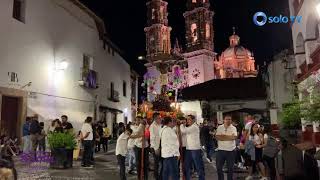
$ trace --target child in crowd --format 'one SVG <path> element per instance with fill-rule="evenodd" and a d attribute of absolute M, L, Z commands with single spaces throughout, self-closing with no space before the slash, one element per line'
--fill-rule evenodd
<path fill-rule="evenodd" d="M 120 179 L 122 180 L 126 180 L 125 160 L 128 149 L 128 140 L 130 136 L 132 133 L 132 129 L 126 129 L 119 137 L 117 141 L 116 148 L 116 154 L 118 161 L 118 162 L 120 169 Z"/>

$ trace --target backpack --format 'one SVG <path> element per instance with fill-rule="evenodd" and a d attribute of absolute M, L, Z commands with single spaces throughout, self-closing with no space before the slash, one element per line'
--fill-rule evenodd
<path fill-rule="evenodd" d="M 269 136 L 268 139 L 267 143 L 263 150 L 263 155 L 264 155 L 271 158 L 275 158 L 277 155 L 279 151 L 279 145 L 277 141 L 274 137 Z"/>

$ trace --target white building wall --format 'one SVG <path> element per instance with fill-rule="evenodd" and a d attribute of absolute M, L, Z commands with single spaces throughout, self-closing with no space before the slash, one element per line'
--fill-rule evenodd
<path fill-rule="evenodd" d="M 131 110 L 130 95 L 130 66 L 116 52 L 114 57 L 102 48 L 103 43 L 99 39 L 98 32 L 96 28 L 94 20 L 87 14 L 67 0 L 26 0 L 26 12 L 25 23 L 20 22 L 12 18 L 13 4 L 13 0 L 0 0 L 0 20 L 1 24 L 0 33 L 0 86 L 20 89 L 25 84 L 32 82 L 31 86 L 23 89 L 32 92 L 40 93 L 28 99 L 28 116 L 38 112 L 41 121 L 48 123 L 48 119 L 57 118 L 62 114 L 66 114 L 75 127 L 79 128 L 86 116 L 93 116 L 93 108 L 95 96 L 97 95 L 99 104 L 106 105 L 123 111 L 127 109 L 129 115 Z M 83 61 L 83 54 L 88 54 L 94 58 L 94 70 L 99 73 L 99 89 L 95 90 L 84 89 L 77 84 L 80 79 L 81 69 Z M 110 81 L 114 82 L 115 90 L 119 91 L 121 99 L 119 103 L 113 103 L 107 100 L 107 90 L 110 86 Z M 63 71 L 54 71 L 54 63 L 62 60 L 67 61 L 69 65 L 67 69 Z M 8 80 L 8 72 L 16 72 L 20 81 L 12 86 Z M 127 97 L 122 97 L 122 84 L 124 80 L 127 82 Z M 124 113 L 120 115 L 118 120 L 123 120 Z M 128 115 L 128 121 L 132 117 Z M 55 96 L 65 97 L 59 98 Z"/>
<path fill-rule="evenodd" d="M 194 115 L 196 117 L 198 124 L 203 122 L 202 113 L 201 104 L 200 106 L 200 101 L 192 101 L 188 102 L 184 102 L 180 103 L 180 107 L 182 112 L 186 115 Z"/>

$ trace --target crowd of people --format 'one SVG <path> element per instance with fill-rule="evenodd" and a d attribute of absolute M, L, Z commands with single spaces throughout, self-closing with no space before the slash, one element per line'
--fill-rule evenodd
<path fill-rule="evenodd" d="M 227 172 L 227 179 L 230 180 L 234 179 L 233 172 L 235 168 L 243 169 L 247 169 L 249 173 L 245 180 L 253 179 L 253 174 L 258 174 L 262 180 L 270 179 L 275 180 L 277 175 L 275 165 L 275 159 L 279 151 L 279 141 L 270 134 L 270 127 L 261 125 L 250 115 L 246 116 L 242 128 L 238 121 L 233 121 L 231 115 L 225 115 L 224 119 L 224 123 L 218 126 L 211 122 L 205 121 L 198 125 L 195 116 L 189 115 L 185 118 L 173 119 L 170 117 L 161 117 L 159 113 L 154 113 L 152 121 L 138 117 L 131 123 L 126 126 L 124 132 L 118 137 L 116 148 L 116 155 L 119 163 L 121 180 L 126 180 L 126 160 L 128 163 L 128 174 L 136 174 L 139 180 L 146 180 L 150 169 L 149 162 L 149 156 L 153 157 L 153 177 L 157 180 L 168 179 L 179 180 L 181 175 L 187 180 L 196 177 L 200 180 L 205 180 L 205 169 L 203 159 L 207 159 L 208 163 L 212 163 L 215 156 L 218 178 L 220 180 L 224 180 L 224 173 Z"/>

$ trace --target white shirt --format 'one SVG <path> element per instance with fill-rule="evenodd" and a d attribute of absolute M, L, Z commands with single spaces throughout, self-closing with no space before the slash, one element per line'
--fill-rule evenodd
<path fill-rule="evenodd" d="M 179 149 L 179 143 L 177 135 L 173 129 L 167 126 L 166 126 L 162 128 L 160 133 L 161 135 L 161 157 L 163 158 L 176 157 L 180 156 Z"/>
<path fill-rule="evenodd" d="M 130 149 L 134 148 L 135 144 L 135 139 L 131 139 L 131 137 L 128 141 L 128 149 Z M 130 127 L 132 130 L 134 135 L 137 131 L 138 127 L 137 125 L 131 125 Z"/>
<path fill-rule="evenodd" d="M 186 149 L 189 150 L 199 150 L 201 149 L 200 142 L 200 131 L 199 127 L 195 122 L 194 124 L 188 127 L 186 127 L 182 124 L 180 127 L 182 135 L 183 134 L 185 134 L 186 138 Z"/>
<path fill-rule="evenodd" d="M 116 155 L 119 155 L 126 156 L 128 149 L 128 139 L 129 137 L 125 132 L 121 134 L 117 140 L 116 149 Z"/>
<path fill-rule="evenodd" d="M 151 148 L 155 148 L 153 149 L 158 150 L 160 145 L 160 133 L 161 127 L 158 123 L 154 121 L 151 125 L 149 129 L 150 131 L 150 144 Z"/>
<path fill-rule="evenodd" d="M 230 136 L 232 135 L 237 136 L 237 128 L 232 125 L 226 128 L 223 123 L 222 125 L 218 126 L 216 133 L 216 135 L 226 135 Z M 229 151 L 233 151 L 236 147 L 236 142 L 235 140 L 227 141 L 219 141 L 218 139 L 218 150 Z"/>
<path fill-rule="evenodd" d="M 93 140 L 93 130 L 91 124 L 85 123 L 84 123 L 82 127 L 81 132 L 83 135 L 84 137 L 89 131 L 89 135 L 85 138 L 83 139 L 86 140 Z"/>
<path fill-rule="evenodd" d="M 142 148 L 142 141 L 143 137 L 139 137 L 141 138 L 136 138 L 135 141 L 135 146 L 139 147 L 137 148 Z M 143 129 L 145 126 L 141 124 L 140 124 L 137 129 L 136 134 L 142 132 L 144 132 L 144 129 Z M 148 146 L 148 142 L 146 139 L 144 147 L 148 147 L 149 145 Z M 144 134 L 143 135 L 144 137 Z"/>

